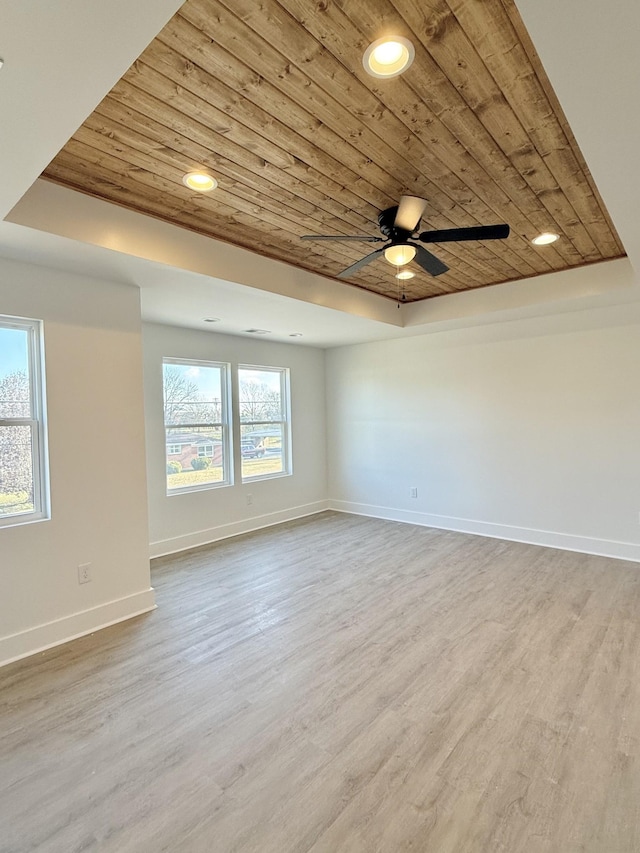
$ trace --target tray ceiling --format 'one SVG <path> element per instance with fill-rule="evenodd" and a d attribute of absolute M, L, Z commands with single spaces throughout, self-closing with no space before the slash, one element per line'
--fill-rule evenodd
<path fill-rule="evenodd" d="M 508 222 L 513 232 L 506 241 L 428 246 L 451 270 L 435 279 L 412 263 L 415 277 L 402 285 L 408 302 L 624 256 L 624 250 L 512 0 L 320 0 L 188 0 L 44 171 L 44 178 L 332 278 L 374 248 L 370 244 L 300 241 L 302 234 L 378 234 L 377 215 L 407 193 L 429 201 L 421 226 L 423 230 Z M 382 81 L 365 74 L 361 58 L 368 44 L 387 33 L 407 37 L 416 47 L 415 61 L 403 76 Z M 399 298 L 394 268 L 380 258 L 360 271 L 350 283 L 394 299 Z M 219 188 L 206 196 L 182 185 L 183 174 L 203 166 L 218 178 Z M 529 241 L 541 231 L 556 231 L 562 238 L 554 245 L 536 249 Z"/>

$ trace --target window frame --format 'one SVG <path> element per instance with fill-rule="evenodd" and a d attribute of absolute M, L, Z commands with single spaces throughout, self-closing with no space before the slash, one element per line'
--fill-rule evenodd
<path fill-rule="evenodd" d="M 177 446 L 177 444 L 169 445 L 167 441 L 167 430 L 179 428 L 183 430 L 210 428 L 220 428 L 222 445 L 222 459 L 223 473 L 227 474 L 223 480 L 195 485 L 180 486 L 169 489 L 167 474 L 165 473 L 165 490 L 167 498 L 183 494 L 227 487 L 233 485 L 234 481 L 233 456 L 233 434 L 231 426 L 231 391 L 230 387 L 231 379 L 231 365 L 226 362 L 203 360 L 188 358 L 162 357 L 162 404 L 164 435 L 164 467 L 165 472 L 168 459 L 168 446 Z M 213 368 L 218 368 L 221 372 L 220 384 L 221 392 L 221 421 L 214 423 L 195 423 L 168 425 L 165 419 L 165 404 L 164 369 L 165 365 L 174 365 Z"/>
<path fill-rule="evenodd" d="M 239 449 L 242 445 L 242 428 L 249 426 L 280 426 L 282 439 L 282 455 L 283 471 L 273 473 L 257 474 L 245 477 L 242 472 L 242 455 L 240 461 L 240 480 L 243 485 L 259 481 L 291 476 L 293 472 L 292 459 L 290 368 L 264 365 L 242 363 L 237 365 L 237 401 Z M 244 421 L 240 414 L 242 403 L 240 389 L 241 374 L 243 370 L 278 373 L 280 377 L 280 399 L 281 403 L 280 412 L 283 420 L 275 421 Z"/>
<path fill-rule="evenodd" d="M 27 332 L 28 375 L 30 404 L 30 418 L 0 417 L 0 427 L 27 426 L 31 428 L 31 456 L 33 487 L 33 511 L 13 513 L 0 516 L 0 528 L 16 526 L 50 519 L 49 469 L 46 414 L 46 405 L 44 357 L 44 328 L 42 320 L 0 315 L 0 328 L 17 330 Z"/>

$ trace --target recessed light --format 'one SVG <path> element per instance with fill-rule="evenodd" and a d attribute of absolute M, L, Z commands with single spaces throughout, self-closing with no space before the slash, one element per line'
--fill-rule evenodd
<path fill-rule="evenodd" d="M 415 54 L 415 50 L 413 44 L 405 38 L 397 36 L 389 36 L 377 40 L 368 46 L 363 57 L 363 65 L 368 74 L 378 78 L 389 78 L 397 76 L 406 70 L 412 64 Z"/>
<path fill-rule="evenodd" d="M 1 70 L 4 64 L 4 61 L 1 57 L 0 60 L 0 68 Z"/>
<path fill-rule="evenodd" d="M 199 192 L 209 192 L 215 189 L 218 185 L 218 181 L 212 176 L 205 172 L 192 171 L 184 175 L 182 181 L 188 188 Z"/>
<path fill-rule="evenodd" d="M 559 235 L 555 233 L 551 232 L 543 232 L 536 237 L 531 240 L 532 244 L 538 246 L 542 246 L 549 245 L 555 242 L 559 239 Z"/>
<path fill-rule="evenodd" d="M 254 329 L 248 329 L 244 330 L 245 332 L 246 333 L 262 335 L 271 333 L 270 330 L 258 329 L 252 328 Z"/>
<path fill-rule="evenodd" d="M 204 322 L 209 323 L 213 323 L 220 322 L 220 318 L 204 318 Z"/>
<path fill-rule="evenodd" d="M 384 257 L 389 263 L 395 266 L 401 266 L 410 262 L 416 256 L 416 247 L 408 244 L 390 246 L 384 250 Z"/>
<path fill-rule="evenodd" d="M 290 332 L 289 337 L 294 337 L 294 338 L 303 336 L 302 333 L 291 333 Z"/>
<path fill-rule="evenodd" d="M 413 272 L 405 269 L 398 272 L 395 277 L 401 280 L 407 280 L 413 278 L 416 274 Z"/>

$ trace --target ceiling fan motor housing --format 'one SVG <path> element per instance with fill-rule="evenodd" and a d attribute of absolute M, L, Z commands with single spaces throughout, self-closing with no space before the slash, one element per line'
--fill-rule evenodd
<path fill-rule="evenodd" d="M 395 206 L 387 209 L 379 213 L 378 218 L 378 222 L 381 233 L 386 237 L 391 240 L 393 244 L 400 244 L 404 243 L 411 238 L 413 231 L 409 231 L 394 226 L 394 224 L 398 208 L 399 207 Z"/>

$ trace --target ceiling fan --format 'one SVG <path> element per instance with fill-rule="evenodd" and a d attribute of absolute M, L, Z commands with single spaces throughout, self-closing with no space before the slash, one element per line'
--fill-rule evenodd
<path fill-rule="evenodd" d="M 379 213 L 378 220 L 380 230 L 384 237 L 366 236 L 341 236 L 305 235 L 300 239 L 309 240 L 381 242 L 388 241 L 386 245 L 367 255 L 338 274 L 337 278 L 348 278 L 382 254 L 388 262 L 396 266 L 402 266 L 414 260 L 427 272 L 434 276 L 447 272 L 449 268 L 433 254 L 419 244 L 501 239 L 509 237 L 510 229 L 506 224 L 425 231 L 415 235 L 428 202 L 418 197 L 403 195 L 397 207 L 391 207 Z"/>

